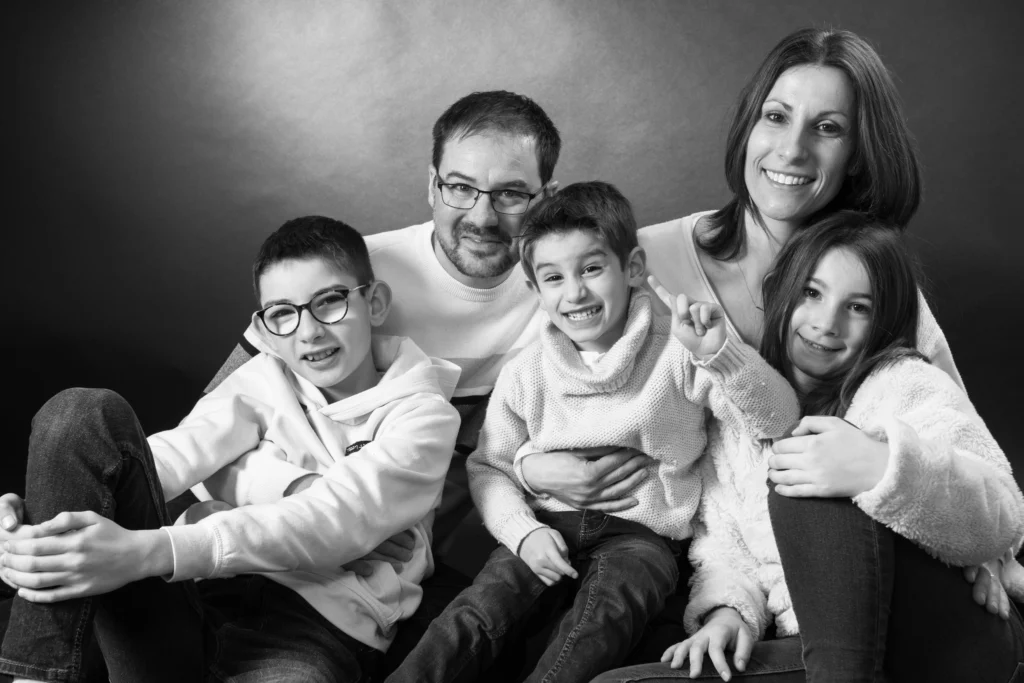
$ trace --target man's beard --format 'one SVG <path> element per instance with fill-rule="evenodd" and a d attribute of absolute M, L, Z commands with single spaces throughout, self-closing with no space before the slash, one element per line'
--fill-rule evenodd
<path fill-rule="evenodd" d="M 468 277 L 481 278 L 493 278 L 508 272 L 518 262 L 518 254 L 512 246 L 512 239 L 498 229 L 481 229 L 469 222 L 460 219 L 453 228 L 450 243 L 439 232 L 435 232 L 437 240 L 446 256 L 459 272 Z M 502 255 L 483 259 L 476 258 L 459 249 L 462 237 L 477 236 L 489 239 L 497 239 L 510 248 Z"/>

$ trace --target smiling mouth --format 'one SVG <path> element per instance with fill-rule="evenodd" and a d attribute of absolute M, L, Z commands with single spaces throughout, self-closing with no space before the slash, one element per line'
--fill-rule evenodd
<path fill-rule="evenodd" d="M 822 345 L 812 341 L 798 334 L 799 338 L 803 341 L 803 343 L 813 350 L 825 353 L 837 353 L 841 351 L 843 347 L 837 348 L 833 348 Z"/>
<path fill-rule="evenodd" d="M 562 314 L 571 321 L 578 322 L 587 320 L 596 316 L 601 312 L 602 306 L 599 305 Z"/>
<path fill-rule="evenodd" d="M 809 184 L 812 180 L 812 178 L 805 176 L 790 175 L 764 169 L 764 172 L 771 181 L 782 185 L 793 186 L 797 186 Z"/>
<path fill-rule="evenodd" d="M 332 348 L 312 353 L 304 354 L 301 356 L 302 360 L 310 362 L 319 362 L 336 354 L 340 350 L 337 348 Z"/>

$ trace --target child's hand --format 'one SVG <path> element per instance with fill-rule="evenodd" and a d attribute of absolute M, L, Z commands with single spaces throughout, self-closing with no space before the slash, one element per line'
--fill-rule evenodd
<path fill-rule="evenodd" d="M 1009 619 L 1009 599 L 1001 579 L 1002 563 L 997 559 L 978 565 L 964 568 L 964 574 L 966 579 L 974 585 L 973 596 L 976 602 L 993 614 L 998 614 L 1004 621 Z"/>
<path fill-rule="evenodd" d="M 552 586 L 564 576 L 574 579 L 578 578 L 578 574 L 568 562 L 568 549 L 561 535 L 556 531 L 547 527 L 535 530 L 526 536 L 519 549 L 519 556 L 547 586 Z"/>
<path fill-rule="evenodd" d="M 24 511 L 24 503 L 19 495 L 12 493 L 8 493 L 0 496 L 0 541 L 5 540 L 4 532 L 12 532 L 22 523 Z"/>
<path fill-rule="evenodd" d="M 649 284 L 657 295 L 670 309 L 672 317 L 672 333 L 691 353 L 701 359 L 707 359 L 719 352 L 726 342 L 726 328 L 724 312 L 718 304 L 692 300 L 684 294 L 672 295 L 652 274 L 648 279 Z"/>
<path fill-rule="evenodd" d="M 668 662 L 671 668 L 678 669 L 682 667 L 684 661 L 690 659 L 690 678 L 695 678 L 701 674 L 705 652 L 709 655 L 716 668 L 723 680 L 730 681 L 731 671 L 725 655 L 725 649 L 735 650 L 733 661 L 738 671 L 744 671 L 753 647 L 753 638 L 748 628 L 737 611 L 729 607 L 721 607 L 712 612 L 705 622 L 703 627 L 689 638 L 668 648 L 661 658 L 661 662 Z"/>
<path fill-rule="evenodd" d="M 363 577 L 368 577 L 372 575 L 375 567 L 372 563 L 376 561 L 386 562 L 392 565 L 396 573 L 400 572 L 404 563 L 412 559 L 415 546 L 416 538 L 411 530 L 405 530 L 384 541 L 375 549 L 362 558 L 354 560 L 342 566 L 343 568 Z"/>
<path fill-rule="evenodd" d="M 128 530 L 94 512 L 62 512 L 49 521 L 23 529 L 32 529 L 31 537 L 5 541 L 2 572 L 5 582 L 19 589 L 19 596 L 31 602 L 49 603 L 107 593 L 135 580 L 149 576 L 168 574 L 173 570 L 173 557 L 168 536 L 161 530 Z"/>

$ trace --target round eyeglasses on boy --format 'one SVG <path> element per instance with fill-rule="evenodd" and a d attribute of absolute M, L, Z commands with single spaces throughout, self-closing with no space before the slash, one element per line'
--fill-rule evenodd
<path fill-rule="evenodd" d="M 436 184 L 440 191 L 442 201 L 449 207 L 457 209 L 472 209 L 481 195 L 489 195 L 492 207 L 496 213 L 507 215 L 519 215 L 525 213 L 530 203 L 541 192 L 531 193 L 509 189 L 502 189 L 485 191 L 463 183 L 446 183 L 438 179 Z"/>
<path fill-rule="evenodd" d="M 305 304 L 275 303 L 255 313 L 268 331 L 272 334 L 283 337 L 293 334 L 299 327 L 302 311 L 306 310 L 319 323 L 329 325 L 338 323 L 345 318 L 348 311 L 350 293 L 368 287 L 372 283 L 366 283 L 353 288 L 339 287 L 320 292 Z"/>

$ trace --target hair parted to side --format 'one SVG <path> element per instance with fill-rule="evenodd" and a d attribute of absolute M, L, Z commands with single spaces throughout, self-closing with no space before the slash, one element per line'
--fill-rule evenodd
<path fill-rule="evenodd" d="M 590 181 L 571 184 L 530 208 L 523 221 L 523 231 L 520 237 L 520 256 L 522 265 L 529 279 L 536 284 L 536 279 L 533 264 L 533 250 L 538 240 L 546 235 L 563 233 L 579 230 L 595 232 L 618 258 L 621 266 L 625 268 L 628 256 L 638 244 L 637 225 L 630 202 L 614 185 L 600 181 Z"/>
<path fill-rule="evenodd" d="M 253 264 L 253 285 L 256 298 L 260 300 L 260 278 L 269 267 L 286 260 L 321 258 L 353 276 L 361 284 L 371 282 L 374 276 L 366 244 L 359 232 L 342 221 L 322 216 L 313 215 L 296 218 L 286 222 L 270 235 L 261 246 Z"/>
<path fill-rule="evenodd" d="M 486 91 L 472 93 L 460 99 L 449 107 L 436 122 L 433 128 L 433 145 L 432 162 L 435 169 L 439 169 L 445 145 L 448 141 L 483 133 L 495 133 L 532 138 L 535 142 L 540 178 L 545 185 L 551 178 L 560 153 L 561 142 L 558 130 L 542 108 L 528 97 L 506 91 Z"/>
<path fill-rule="evenodd" d="M 849 163 L 849 173 L 835 198 L 807 223 L 836 210 L 853 210 L 873 215 L 881 222 L 904 229 L 918 208 L 921 194 L 919 168 L 915 146 L 904 117 L 902 105 L 892 77 L 877 53 L 866 41 L 850 31 L 806 28 L 792 33 L 775 46 L 742 91 L 727 139 L 725 162 L 726 179 L 734 198 L 711 217 L 713 230 L 700 243 L 701 248 L 716 258 L 726 260 L 735 257 L 745 247 L 744 214 L 747 210 L 759 221 L 760 216 L 747 190 L 744 175 L 747 143 L 769 93 L 780 76 L 793 67 L 812 65 L 835 67 L 845 73 L 852 85 L 856 101 L 855 144 Z"/>
<path fill-rule="evenodd" d="M 763 283 L 763 295 L 766 306 L 764 328 L 760 352 L 767 362 L 791 381 L 793 376 L 789 354 L 790 324 L 794 311 L 804 296 L 804 290 L 822 258 L 833 249 L 842 249 L 851 253 L 863 264 L 871 285 L 872 303 L 868 338 L 851 368 L 828 379 L 813 391 L 800 397 L 804 415 L 844 416 L 860 384 L 875 370 L 905 357 L 925 358 L 916 351 L 918 321 L 920 312 L 917 267 L 905 244 L 900 230 L 861 213 L 842 211 L 827 216 L 817 223 L 796 233 L 784 247 Z"/>

